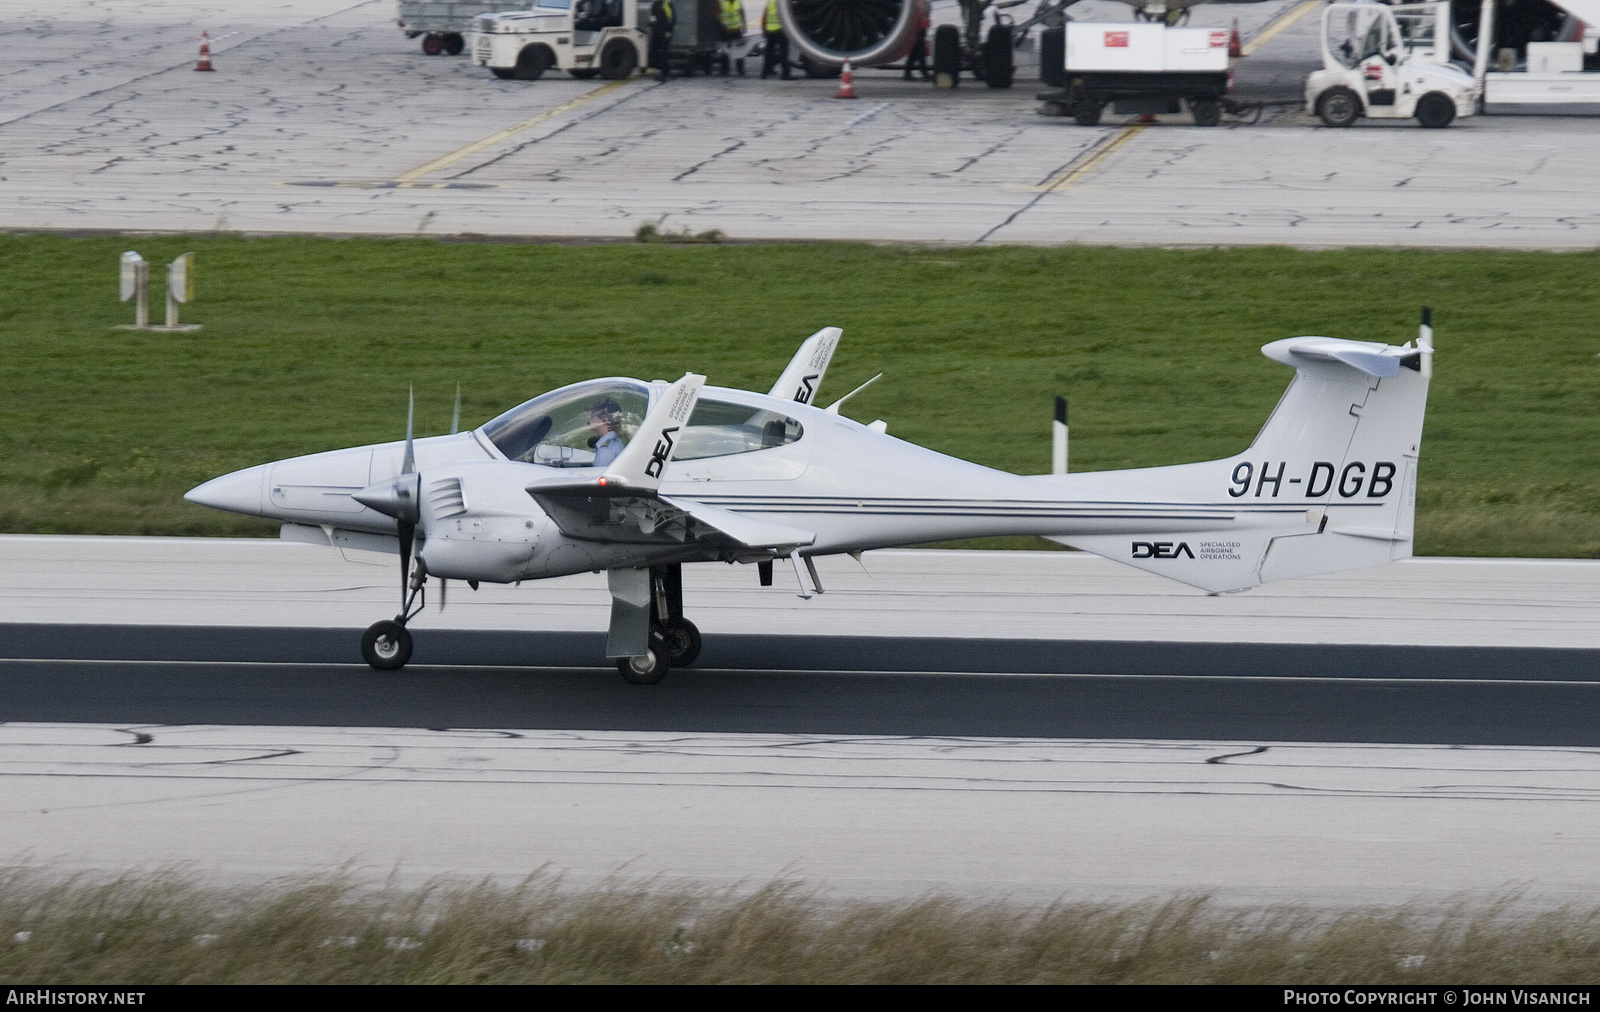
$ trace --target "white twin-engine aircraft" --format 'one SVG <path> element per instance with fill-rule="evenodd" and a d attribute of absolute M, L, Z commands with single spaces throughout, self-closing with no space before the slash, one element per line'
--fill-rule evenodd
<path fill-rule="evenodd" d="M 789 560 L 804 598 L 821 592 L 814 557 L 941 540 L 1002 535 L 1036 534 L 1216 593 L 1271 581 L 1374 565 L 1411 556 L 1417 460 L 1433 353 L 1426 309 L 1419 339 L 1401 346 L 1318 337 L 1287 338 L 1263 346 L 1265 356 L 1296 368 L 1293 381 L 1249 450 L 1225 460 L 1111 472 L 1020 476 L 947 456 L 886 435 L 883 422 L 864 425 L 812 404 L 842 332 L 830 327 L 809 337 L 768 394 L 706 386 L 691 372 L 673 384 L 611 377 L 566 386 L 528 401 L 472 431 L 412 441 L 409 417 L 406 440 L 293 458 L 226 474 L 188 492 L 188 501 L 281 521 L 285 537 L 347 547 L 384 549 L 401 556 L 402 610 L 365 631 L 362 654 L 375 669 L 399 668 L 413 652 L 407 622 L 421 611 L 428 577 L 504 583 L 606 570 L 613 600 L 606 652 L 629 682 L 649 684 L 696 659 L 700 634 L 682 612 L 681 566 L 690 562 L 756 563 L 761 586 L 771 586 L 774 562 Z"/>

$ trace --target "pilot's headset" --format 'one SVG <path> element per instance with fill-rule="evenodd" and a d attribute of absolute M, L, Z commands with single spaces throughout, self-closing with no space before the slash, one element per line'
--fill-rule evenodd
<path fill-rule="evenodd" d="M 608 432 L 616 433 L 620 438 L 627 439 L 622 430 L 623 418 L 620 405 L 614 399 L 607 397 L 594 404 L 590 409 L 589 414 L 591 418 L 599 418 L 606 426 Z M 590 445 L 595 445 L 598 441 L 597 437 L 592 439 Z"/>

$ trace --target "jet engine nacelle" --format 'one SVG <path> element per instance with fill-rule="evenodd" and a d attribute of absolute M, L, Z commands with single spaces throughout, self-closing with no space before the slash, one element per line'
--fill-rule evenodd
<path fill-rule="evenodd" d="M 800 53 L 815 63 L 837 65 L 849 60 L 854 66 L 871 66 L 897 62 L 905 58 L 928 11 L 928 0 L 778 0 L 780 18 L 790 38 Z"/>

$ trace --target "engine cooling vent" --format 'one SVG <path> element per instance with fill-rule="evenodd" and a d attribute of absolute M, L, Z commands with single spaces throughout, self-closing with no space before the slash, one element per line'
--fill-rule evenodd
<path fill-rule="evenodd" d="M 450 477 L 431 483 L 428 490 L 428 501 L 430 510 L 436 519 L 445 519 L 463 514 L 467 512 L 460 478 Z"/>

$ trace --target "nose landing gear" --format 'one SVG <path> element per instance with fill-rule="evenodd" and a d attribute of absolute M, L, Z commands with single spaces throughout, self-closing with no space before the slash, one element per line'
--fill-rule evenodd
<path fill-rule="evenodd" d="M 361 639 L 361 652 L 364 660 L 374 669 L 387 671 L 401 668 L 410 660 L 413 649 L 413 641 L 406 624 L 425 608 L 425 590 L 428 571 L 423 560 L 417 556 L 408 582 L 401 612 L 392 620 L 380 620 L 366 630 Z"/>

